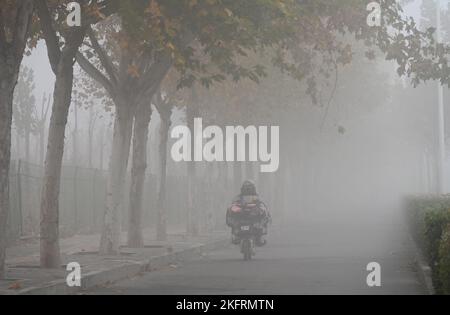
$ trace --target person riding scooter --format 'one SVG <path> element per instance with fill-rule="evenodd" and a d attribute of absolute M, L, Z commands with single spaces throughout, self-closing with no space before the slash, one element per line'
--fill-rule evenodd
<path fill-rule="evenodd" d="M 232 244 L 239 244 L 240 240 L 237 234 L 240 221 L 242 218 L 242 208 L 251 208 L 252 213 L 256 215 L 260 223 L 260 228 L 257 233 L 255 242 L 257 246 L 263 246 L 266 244 L 265 235 L 267 235 L 268 225 L 271 220 L 270 214 L 265 204 L 260 200 L 256 190 L 255 184 L 251 180 L 246 180 L 241 187 L 241 193 L 233 200 L 231 207 L 227 209 L 226 219 L 226 223 L 232 230 Z"/>

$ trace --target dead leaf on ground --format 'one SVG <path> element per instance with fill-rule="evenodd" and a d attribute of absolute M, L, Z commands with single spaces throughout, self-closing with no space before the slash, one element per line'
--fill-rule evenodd
<path fill-rule="evenodd" d="M 8 288 L 10 290 L 18 290 L 22 288 L 22 286 L 20 282 L 15 282 L 11 284 Z"/>

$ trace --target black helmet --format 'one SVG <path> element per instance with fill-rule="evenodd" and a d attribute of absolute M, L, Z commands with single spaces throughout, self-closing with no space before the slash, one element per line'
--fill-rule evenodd
<path fill-rule="evenodd" d="M 255 184 L 250 180 L 246 180 L 243 184 L 241 188 L 241 195 L 246 196 L 248 196 L 257 195 L 256 188 Z"/>

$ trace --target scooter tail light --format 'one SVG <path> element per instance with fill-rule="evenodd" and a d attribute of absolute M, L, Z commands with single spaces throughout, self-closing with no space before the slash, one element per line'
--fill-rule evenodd
<path fill-rule="evenodd" d="M 242 210 L 241 207 L 234 205 L 236 206 L 232 206 L 231 211 L 237 213 L 235 212 L 240 212 Z"/>

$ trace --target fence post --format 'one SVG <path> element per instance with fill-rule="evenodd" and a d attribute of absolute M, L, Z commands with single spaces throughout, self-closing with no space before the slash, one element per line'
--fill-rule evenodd
<path fill-rule="evenodd" d="M 21 174 L 22 162 L 19 158 L 18 162 L 17 173 L 17 200 L 18 204 L 19 224 L 19 229 L 20 237 L 24 236 L 23 235 L 23 222 L 22 197 L 22 193 Z"/>

